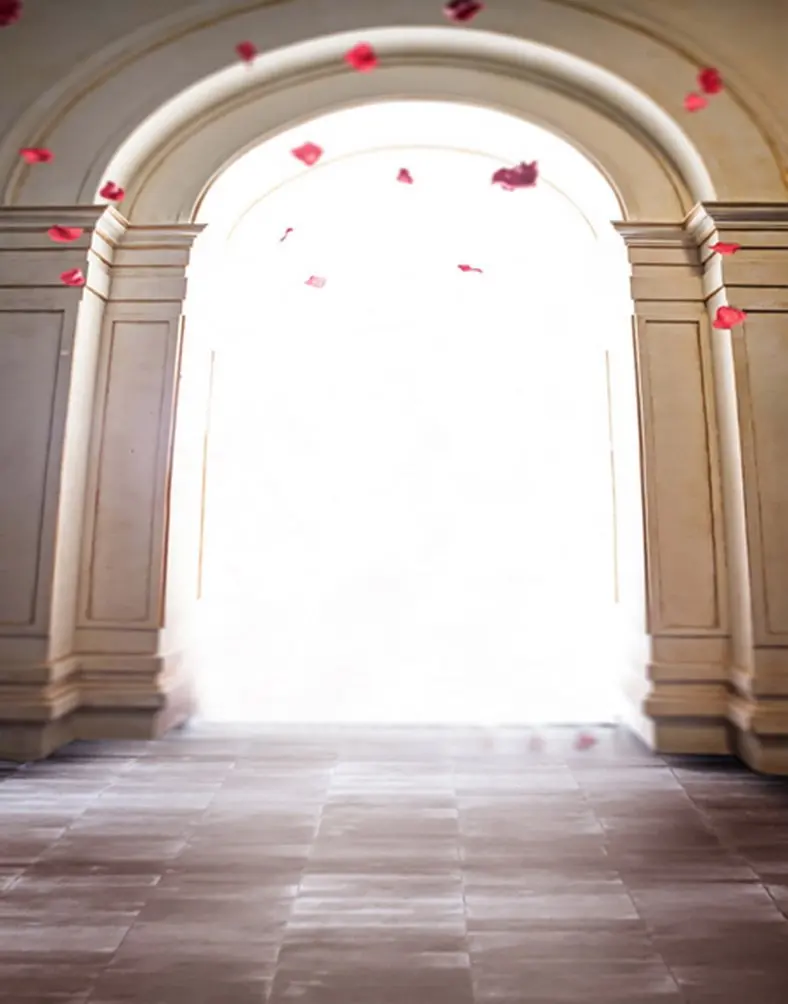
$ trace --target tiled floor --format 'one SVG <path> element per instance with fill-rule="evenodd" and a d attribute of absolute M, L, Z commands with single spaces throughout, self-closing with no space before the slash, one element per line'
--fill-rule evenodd
<path fill-rule="evenodd" d="M 76 744 L 46 763 L 1 769 L 0 811 L 0 1004 L 339 1004 L 434 1004 L 583 1002 L 587 1004 L 786 1004 L 788 991 L 788 783 L 750 774 L 733 762 L 665 760 L 649 755 L 624 734 L 602 729 L 595 747 L 574 751 L 572 731 L 552 730 L 540 752 L 525 732 L 448 729 L 220 730 L 203 728 L 151 743 Z"/>

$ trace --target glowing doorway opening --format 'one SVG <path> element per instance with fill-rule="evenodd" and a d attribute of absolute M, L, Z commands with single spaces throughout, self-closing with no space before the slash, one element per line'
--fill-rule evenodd
<path fill-rule="evenodd" d="M 201 701 L 205 718 L 299 722 L 582 722 L 615 720 L 620 656 L 615 607 L 614 521 L 607 352 L 627 326 L 610 226 L 617 209 L 611 190 L 575 151 L 552 136 L 503 115 L 455 106 L 407 103 L 346 111 L 268 144 L 246 157 L 246 175 L 203 209 L 232 222 L 220 251 L 195 270 L 202 324 L 213 332 L 214 364 L 204 536 Z M 263 198 L 264 163 L 313 135 L 328 151 L 362 133 L 367 148 L 304 170 Z M 511 155 L 523 130 L 530 160 L 538 136 L 543 180 L 534 190 L 508 193 L 490 185 L 491 172 Z M 467 144 L 425 139 L 454 125 Z M 588 178 L 581 203 L 566 193 L 578 187 L 579 163 Z M 248 208 L 241 215 L 229 205 L 246 183 Z M 249 196 L 254 156 L 259 200 Z M 412 173 L 413 186 L 395 181 L 403 166 Z M 323 289 L 304 284 L 312 274 L 327 280 Z"/>

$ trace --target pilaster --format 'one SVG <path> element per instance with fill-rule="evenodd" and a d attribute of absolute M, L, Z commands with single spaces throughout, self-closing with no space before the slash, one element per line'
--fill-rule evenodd
<path fill-rule="evenodd" d="M 721 753 L 729 751 L 728 700 L 729 628 L 720 464 L 709 322 L 697 247 L 681 225 L 629 223 L 616 225 L 628 246 L 634 307 L 634 341 L 638 387 L 646 560 L 646 627 L 649 638 L 648 690 L 642 708 L 653 723 L 652 742 L 662 752 Z"/>
<path fill-rule="evenodd" d="M 713 349 L 720 407 L 728 419 L 721 429 L 728 547 L 731 569 L 731 604 L 733 632 L 730 717 L 737 731 L 740 753 L 754 769 L 788 774 L 788 392 L 788 203 L 710 204 L 698 206 L 687 220 L 687 229 L 700 247 L 705 298 L 712 313 L 726 302 L 747 312 L 746 320 L 732 330 L 713 330 Z M 718 241 L 741 245 L 736 253 L 724 256 L 710 249 Z"/>
<path fill-rule="evenodd" d="M 84 738 L 155 735 L 185 719 L 192 711 L 191 689 L 185 664 L 185 644 L 179 628 L 186 620 L 182 595 L 172 596 L 178 585 L 178 571 L 167 558 L 173 549 L 196 562 L 197 541 L 182 546 L 184 514 L 200 504 L 198 486 L 172 526 L 169 517 L 173 494 L 187 495 L 178 486 L 195 469 L 186 462 L 172 466 L 176 412 L 182 363 L 183 306 L 186 290 L 186 274 L 193 241 L 203 227 L 189 224 L 126 228 L 115 250 L 109 299 L 103 321 L 87 480 L 87 504 L 82 547 L 76 630 L 81 695 L 77 729 Z M 196 601 L 196 572 L 184 590 Z"/>
<path fill-rule="evenodd" d="M 73 643 L 79 563 L 79 543 L 84 509 L 90 417 L 93 405 L 100 327 L 109 287 L 109 268 L 119 228 L 116 218 L 102 207 L 0 208 L 0 756 L 43 756 L 71 737 L 72 715 L 79 702 L 78 664 Z M 80 229 L 82 233 L 73 243 L 57 244 L 46 233 L 54 225 Z M 60 273 L 79 267 L 88 279 L 84 288 L 64 286 Z"/>

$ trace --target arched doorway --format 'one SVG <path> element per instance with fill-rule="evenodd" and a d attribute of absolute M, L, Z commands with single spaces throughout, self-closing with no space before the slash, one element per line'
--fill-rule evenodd
<path fill-rule="evenodd" d="M 618 545 L 643 555 L 638 491 L 618 492 L 636 511 L 620 516 L 614 480 L 640 484 L 636 435 L 620 441 L 613 464 L 613 396 L 627 428 L 637 429 L 626 257 L 611 223 L 622 211 L 610 185 L 578 151 L 548 132 L 504 113 L 455 104 L 388 101 L 326 116 L 284 133 L 244 156 L 216 181 L 202 201 L 199 218 L 209 226 L 195 249 L 187 308 L 187 336 L 209 349 L 212 388 L 202 546 L 199 658 L 202 712 L 209 718 L 292 720 L 556 722 L 612 721 L 619 715 L 624 664 Z M 541 177 L 534 189 L 512 193 L 490 183 L 492 172 L 518 155 L 540 163 Z M 326 151 L 318 166 L 293 170 L 292 150 L 311 137 Z"/>
<path fill-rule="evenodd" d="M 318 113 L 401 98 L 466 101 L 505 110 L 569 139 L 601 169 L 619 195 L 633 284 L 643 484 L 632 487 L 619 512 L 637 512 L 642 491 L 646 514 L 646 569 L 640 545 L 618 549 L 638 566 L 620 596 L 633 598 L 625 632 L 627 720 L 660 750 L 721 752 L 730 748 L 730 722 L 748 734 L 750 762 L 782 754 L 778 666 L 786 640 L 766 615 L 766 593 L 780 593 L 779 493 L 762 483 L 752 431 L 736 409 L 753 409 L 747 367 L 732 367 L 732 337 L 711 332 L 708 313 L 727 298 L 725 283 L 743 274 L 714 258 L 709 246 L 721 234 L 759 246 L 759 230 L 779 231 L 785 188 L 767 136 L 731 87 L 715 98 L 714 115 L 684 117 L 675 83 L 696 73 L 693 58 L 661 42 L 646 50 L 638 33 L 579 9 L 562 17 L 560 37 L 547 11 L 490 10 L 484 31 L 447 29 L 439 11 L 423 15 L 423 4 L 384 0 L 365 36 L 383 57 L 375 74 L 350 74 L 341 57 L 359 35 L 346 32 L 357 14 L 340 1 L 326 12 L 322 38 L 305 38 L 301 0 L 251 11 L 247 23 L 270 48 L 253 67 L 226 65 L 244 15 L 228 12 L 216 21 L 154 27 L 123 55 L 109 46 L 29 110 L 0 150 L 15 160 L 4 179 L 5 216 L 16 252 L 19 227 L 44 241 L 55 201 L 61 221 L 86 230 L 84 245 L 56 249 L 43 264 L 32 245 L 27 270 L 41 281 L 12 302 L 13 311 L 61 316 L 63 327 L 42 336 L 47 353 L 25 356 L 25 385 L 34 389 L 50 419 L 27 428 L 36 460 L 13 479 L 12 511 L 26 513 L 24 546 L 11 549 L 2 640 L 12 725 L 7 748 L 51 749 L 70 736 L 157 733 L 188 716 L 191 638 L 195 620 L 202 442 L 183 443 L 184 416 L 203 407 L 202 383 L 193 381 L 195 339 L 181 338 L 184 283 L 202 194 L 243 152 Z M 72 268 L 79 253 L 89 276 L 84 295 L 52 288 L 53 262 Z M 18 164 L 18 146 L 46 141 L 60 151 L 50 173 Z M 742 504 L 744 466 L 759 498 L 768 497 L 769 558 L 759 535 L 759 512 Z M 127 189 L 122 216 L 93 205 L 107 175 Z M 769 273 L 752 260 L 740 290 L 770 289 Z M 108 139 L 96 109 L 111 109 L 119 131 Z M 721 161 L 717 143 L 722 127 L 737 139 Z M 781 428 L 775 394 L 762 404 L 775 428 Z M 727 568 L 733 571 L 734 646 L 729 618 Z M 614 435 L 635 436 L 634 424 L 613 422 Z M 770 573 L 751 591 L 752 566 Z M 721 502 L 721 453 L 725 466 L 725 526 Z M 12 377 L 14 415 L 22 381 Z M 769 389 L 769 359 L 759 356 Z M 176 399 L 180 420 L 172 448 Z M 82 352 L 67 351 L 78 335 Z"/>

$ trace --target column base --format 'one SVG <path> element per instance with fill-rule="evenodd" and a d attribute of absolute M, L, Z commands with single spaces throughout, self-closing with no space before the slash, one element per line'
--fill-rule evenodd
<path fill-rule="evenodd" d="M 47 757 L 58 748 L 72 740 L 71 718 L 79 703 L 78 663 L 74 658 L 67 658 L 48 665 L 21 666 L 8 664 L 0 666 L 0 759 L 24 762 Z"/>
<path fill-rule="evenodd" d="M 183 657 L 110 657 L 109 661 L 92 656 L 86 658 L 92 665 L 78 667 L 77 659 L 37 670 L 8 668 L 0 669 L 0 759 L 23 762 L 46 758 L 59 748 L 75 740 L 153 739 L 186 722 L 194 713 L 195 701 L 191 679 L 185 671 Z M 30 677 L 38 674 L 38 679 L 32 683 Z"/>
<path fill-rule="evenodd" d="M 728 716 L 730 691 L 726 680 L 724 667 L 712 664 L 680 665 L 652 665 L 648 668 L 651 685 L 650 692 L 643 705 L 643 710 L 653 724 L 652 748 L 658 753 L 680 755 L 728 755 L 734 752 Z"/>
<path fill-rule="evenodd" d="M 767 697 L 745 696 L 740 694 L 731 696 L 729 713 L 735 734 L 735 752 L 753 771 L 773 775 L 788 775 L 788 697 Z"/>

